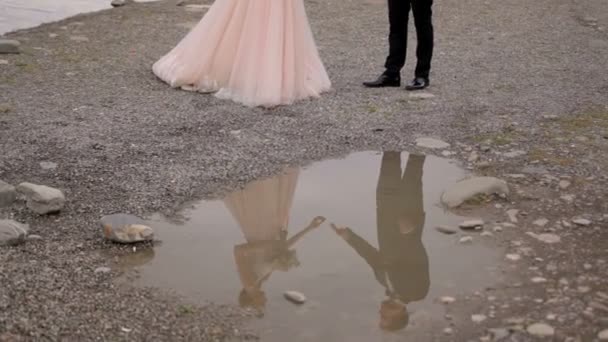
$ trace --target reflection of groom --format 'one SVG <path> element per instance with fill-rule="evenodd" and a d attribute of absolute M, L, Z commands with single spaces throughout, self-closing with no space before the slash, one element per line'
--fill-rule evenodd
<path fill-rule="evenodd" d="M 348 228 L 339 228 L 332 224 L 333 229 L 371 266 L 378 282 L 386 288 L 387 298 L 382 302 L 380 310 L 380 327 L 386 330 L 398 330 L 406 327 L 409 321 L 406 305 L 411 302 L 425 299 L 430 286 L 428 257 L 421 240 L 425 219 L 423 204 L 422 179 L 425 156 L 410 155 L 402 177 L 401 170 L 401 154 L 397 152 L 384 152 L 382 159 L 379 181 L 377 187 L 377 228 L 379 248 L 375 248 Z"/>

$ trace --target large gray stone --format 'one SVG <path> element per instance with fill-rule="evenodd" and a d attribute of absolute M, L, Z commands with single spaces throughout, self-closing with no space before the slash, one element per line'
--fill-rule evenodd
<path fill-rule="evenodd" d="M 133 215 L 125 214 L 112 214 L 114 215 L 103 216 L 100 222 L 103 230 L 103 235 L 105 239 L 110 241 L 127 244 L 154 240 L 154 232 L 152 228 L 144 224 L 143 220 Z"/>
<path fill-rule="evenodd" d="M 17 191 L 25 196 L 27 201 L 27 207 L 36 213 L 42 215 L 60 211 L 65 206 L 65 197 L 62 191 L 58 189 L 42 185 L 39 185 L 25 182 L 18 185 Z"/>
<path fill-rule="evenodd" d="M 416 139 L 416 142 L 417 146 L 425 148 L 434 149 L 444 149 L 450 147 L 450 144 L 441 140 L 433 138 L 427 137 L 423 137 Z"/>
<path fill-rule="evenodd" d="M 20 42 L 16 40 L 0 39 L 0 54 L 16 54 L 20 53 Z"/>
<path fill-rule="evenodd" d="M 9 206 L 16 200 L 17 194 L 15 187 L 7 183 L 0 180 L 0 208 Z"/>
<path fill-rule="evenodd" d="M 462 180 L 451 187 L 444 192 L 441 197 L 441 201 L 449 208 L 456 208 L 468 200 L 472 199 L 476 196 L 484 194 L 486 195 L 495 194 L 500 194 L 509 195 L 509 187 L 505 181 L 492 177 L 474 177 L 468 179 Z"/>
<path fill-rule="evenodd" d="M 24 243 L 26 239 L 28 231 L 28 226 L 12 220 L 0 220 L 0 246 L 15 246 Z"/>

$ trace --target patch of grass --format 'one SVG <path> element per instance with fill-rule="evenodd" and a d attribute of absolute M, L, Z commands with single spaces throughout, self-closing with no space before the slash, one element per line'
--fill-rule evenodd
<path fill-rule="evenodd" d="M 545 150 L 536 148 L 529 151 L 528 156 L 530 161 L 536 160 L 543 161 L 549 164 L 563 166 L 568 166 L 573 165 L 575 161 L 573 159 L 565 157 L 557 157 Z"/>
<path fill-rule="evenodd" d="M 11 105 L 7 104 L 0 104 L 0 114 L 7 114 L 13 111 L 13 107 Z"/>
<path fill-rule="evenodd" d="M 477 194 L 477 195 L 469 199 L 464 202 L 465 205 L 474 206 L 478 206 L 489 202 L 493 200 L 492 196 L 485 194 Z"/>
<path fill-rule="evenodd" d="M 22 72 L 25 72 L 30 73 L 35 71 L 38 69 L 38 65 L 34 63 L 21 62 L 17 62 L 15 65 L 20 68 Z"/>
<path fill-rule="evenodd" d="M 377 107 L 373 105 L 369 105 L 368 108 L 368 112 L 371 113 L 375 113 L 379 110 L 378 109 Z"/>
<path fill-rule="evenodd" d="M 498 132 L 488 133 L 479 135 L 474 137 L 474 140 L 479 143 L 487 141 L 491 142 L 492 145 L 498 146 L 502 146 L 507 145 L 515 141 L 519 134 L 513 127 L 507 125 L 502 131 Z"/>
<path fill-rule="evenodd" d="M 578 132 L 585 131 L 595 126 L 596 127 L 608 128 L 608 110 L 604 109 L 602 110 L 595 110 L 586 112 L 571 116 L 563 117 L 559 118 L 557 122 L 561 129 L 568 132 Z"/>
<path fill-rule="evenodd" d="M 186 305 L 180 305 L 177 310 L 179 316 L 183 316 L 193 314 L 196 312 L 196 308 L 192 307 L 194 306 Z"/>

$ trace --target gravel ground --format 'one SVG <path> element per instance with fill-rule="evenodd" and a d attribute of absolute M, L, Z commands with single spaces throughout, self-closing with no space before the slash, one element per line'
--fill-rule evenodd
<path fill-rule="evenodd" d="M 35 217 L 19 204 L 0 211 L 0 217 L 11 217 L 27 224 L 44 239 L 18 247 L 0 249 L 0 342 L 10 334 L 17 340 L 172 340 L 206 341 L 253 338 L 238 328 L 247 314 L 231 307 L 212 305 L 193 309 L 171 293 L 115 285 L 116 273 L 96 274 L 92 271 L 108 262 L 98 251 L 120 252 L 102 241 L 97 219 L 106 213 L 125 212 L 143 215 L 159 211 L 170 214 L 185 201 L 213 196 L 255 178 L 273 173 L 286 164 L 301 164 L 362 149 L 416 149 L 413 143 L 417 136 L 435 136 L 452 143 L 453 156 L 478 173 L 500 176 L 510 181 L 516 191 L 502 209 L 487 205 L 471 209 L 471 213 L 503 221 L 506 209 L 520 209 L 518 229 L 503 232 L 496 243 L 525 258 L 514 266 L 506 265 L 502 287 L 491 289 L 494 303 L 489 303 L 486 294 L 472 295 L 461 311 L 468 314 L 484 311 L 490 317 L 480 325 L 461 324 L 452 336 L 437 335 L 437 340 L 465 341 L 485 336 L 485 328 L 521 327 L 543 320 L 556 328 L 555 341 L 593 341 L 600 330 L 608 328 L 607 262 L 606 249 L 608 161 L 608 12 L 604 0 L 443 0 L 435 5 L 437 46 L 432 75 L 431 99 L 415 100 L 399 89 L 364 90 L 359 83 L 382 72 L 387 28 L 385 6 L 362 0 L 309 0 L 307 6 L 320 50 L 335 89 L 321 98 L 270 110 L 250 109 L 209 96 L 172 90 L 154 78 L 149 66 L 175 44 L 201 15 L 169 2 L 138 4 L 78 17 L 6 35 L 22 41 L 24 54 L 0 56 L 9 63 L 0 67 L 0 179 L 13 184 L 26 181 L 63 188 L 69 201 L 60 215 Z M 525 232 L 549 230 L 563 238 L 559 248 L 533 241 Z M 570 219 L 581 216 L 592 220 L 591 226 L 575 228 Z M 516 331 L 510 338 L 514 341 L 532 340 L 529 334 Z M 38 165 L 45 160 L 59 164 L 55 170 L 45 170 Z M 531 223 L 542 216 L 551 220 L 544 229 Z M 529 278 L 543 276 L 545 284 L 530 284 Z M 527 153 L 510 158 L 503 153 L 520 150 Z M 572 182 L 567 189 L 558 187 L 559 179 Z M 403 76 L 413 73 L 412 57 Z"/>

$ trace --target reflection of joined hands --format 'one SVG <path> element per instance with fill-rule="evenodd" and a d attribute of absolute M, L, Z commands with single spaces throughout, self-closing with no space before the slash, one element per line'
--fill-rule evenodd
<path fill-rule="evenodd" d="M 322 216 L 317 216 L 311 221 L 310 226 L 310 227 L 315 228 L 317 228 L 323 224 L 326 220 L 326 218 Z"/>
<path fill-rule="evenodd" d="M 350 228 L 346 227 L 339 227 L 337 226 L 333 223 L 331 223 L 331 227 L 337 235 L 341 237 L 346 240 L 347 239 L 351 236 Z"/>

